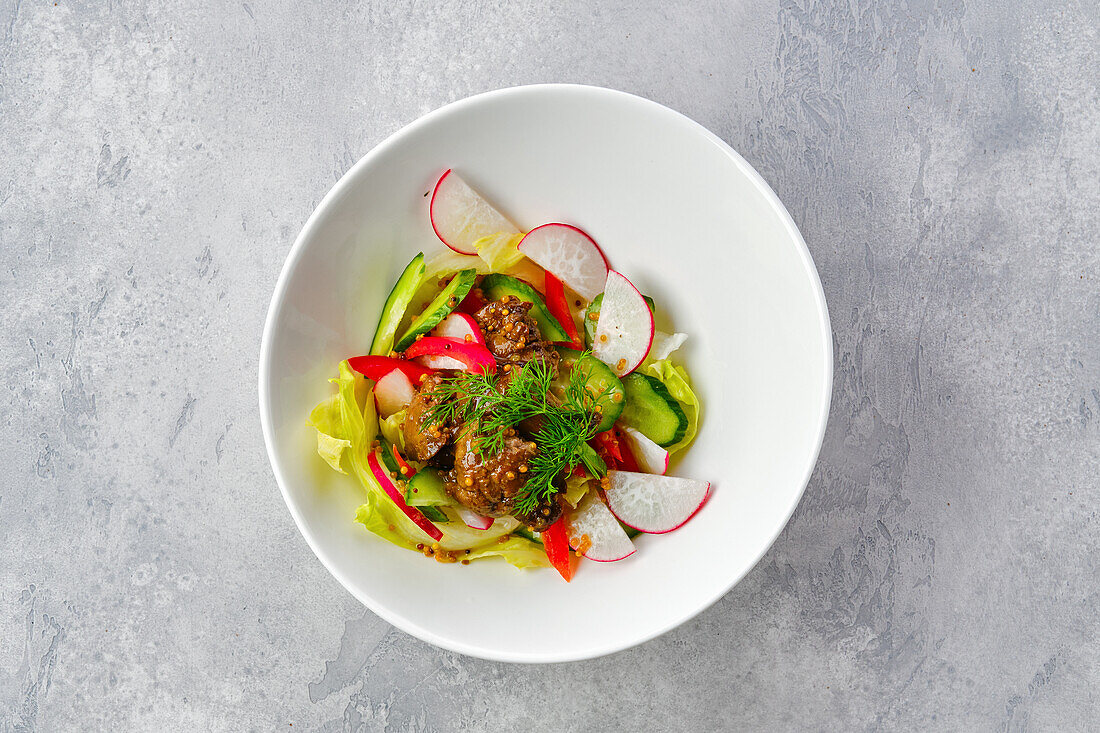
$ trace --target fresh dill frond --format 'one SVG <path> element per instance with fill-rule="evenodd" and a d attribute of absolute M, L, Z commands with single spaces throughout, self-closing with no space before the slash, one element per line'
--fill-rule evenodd
<path fill-rule="evenodd" d="M 426 416 L 425 426 L 440 422 L 463 423 L 465 430 L 474 430 L 479 437 L 474 448 L 482 455 L 497 454 L 505 448 L 506 430 L 528 420 L 536 426 L 531 436 L 539 450 L 530 462 L 530 475 L 515 503 L 517 514 L 528 514 L 553 497 L 558 490 L 553 483 L 559 475 L 582 463 L 593 473 L 601 472 L 587 443 L 595 434 L 599 419 L 593 417 L 593 407 L 608 391 L 595 394 L 589 390 L 584 372 L 574 366 L 568 374 L 568 381 L 555 397 L 551 390 L 555 385 L 555 374 L 543 360 L 532 360 L 521 367 L 493 375 L 462 373 L 446 378 L 428 394 L 435 403 Z M 585 351 L 576 361 L 589 357 Z"/>

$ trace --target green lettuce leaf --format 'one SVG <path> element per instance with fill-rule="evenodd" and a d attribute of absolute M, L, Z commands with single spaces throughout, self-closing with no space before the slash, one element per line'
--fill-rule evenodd
<path fill-rule="evenodd" d="M 425 277 L 429 280 L 436 279 L 466 269 L 476 269 L 479 274 L 487 274 L 491 271 L 488 264 L 476 256 L 460 254 L 449 249 L 445 249 L 430 258 L 426 263 Z"/>
<path fill-rule="evenodd" d="M 470 528 L 463 522 L 453 508 L 446 506 L 439 507 L 448 517 L 449 521 L 438 526 L 444 535 L 440 543 L 442 548 L 448 550 L 458 550 L 478 547 L 493 542 L 520 526 L 518 521 L 512 517 L 504 517 L 496 518 L 493 524 L 489 529 L 481 530 Z"/>
<path fill-rule="evenodd" d="M 549 567 L 550 563 L 542 545 L 518 536 L 513 536 L 504 543 L 497 542 L 477 548 L 471 550 L 469 555 L 465 555 L 463 559 L 473 560 L 496 556 L 501 557 L 516 568 L 523 569 L 535 567 Z"/>
<path fill-rule="evenodd" d="M 368 381 L 356 375 L 345 360 L 339 364 L 339 376 L 331 380 L 337 387 L 337 394 L 325 400 L 312 411 L 309 422 L 318 432 L 318 453 L 335 469 L 342 473 L 348 473 L 343 467 L 345 463 L 364 488 L 367 502 L 364 506 L 371 512 L 372 524 L 367 527 L 392 543 L 398 535 L 404 544 L 414 547 L 416 543 L 432 541 L 393 502 L 378 483 L 369 468 L 367 458 L 378 432 L 378 420 Z"/>
<path fill-rule="evenodd" d="M 422 532 L 419 538 L 404 530 L 399 519 L 409 520 L 386 495 L 380 496 L 374 492 L 368 492 L 365 503 L 358 508 L 355 519 L 379 537 L 403 548 L 416 551 L 416 543 L 431 542 Z"/>
<path fill-rule="evenodd" d="M 532 264 L 517 248 L 524 235 L 523 233 L 510 234 L 502 232 L 481 238 L 475 241 L 473 246 L 477 252 L 476 256 L 460 254 L 448 249 L 433 255 L 425 264 L 425 278 L 431 280 L 450 275 L 460 270 L 474 268 L 479 275 L 494 272 L 513 272 L 530 275 L 530 268 L 523 266 Z"/>
<path fill-rule="evenodd" d="M 341 397 L 337 394 L 317 405 L 311 413 L 307 424 L 315 428 L 317 432 L 317 452 L 333 469 L 343 474 L 347 473 L 341 466 L 344 451 L 352 446 L 349 439 L 335 437 L 335 433 L 340 432 Z"/>
<path fill-rule="evenodd" d="M 588 475 L 578 476 L 571 473 L 565 480 L 566 488 L 564 494 L 564 498 L 574 509 L 590 488 L 591 479 Z"/>
<path fill-rule="evenodd" d="M 390 443 L 397 446 L 398 450 L 404 452 L 405 448 L 404 436 L 402 427 L 406 414 L 406 410 L 401 410 L 380 421 L 381 432 L 384 438 Z"/>
<path fill-rule="evenodd" d="M 692 441 L 697 433 L 700 413 L 700 402 L 691 387 L 687 371 L 682 367 L 673 365 L 671 359 L 664 359 L 647 365 L 646 370 L 653 376 L 662 381 L 669 393 L 685 407 L 685 413 L 688 419 L 688 425 L 684 437 L 677 443 L 667 448 L 668 452 L 672 454 L 686 448 Z"/>
<path fill-rule="evenodd" d="M 518 249 L 518 244 L 525 237 L 523 233 L 510 234 L 505 231 L 477 239 L 473 245 L 478 255 L 486 264 L 492 272 L 503 272 L 526 258 Z"/>
<path fill-rule="evenodd" d="M 460 529 L 452 522 L 441 526 L 445 536 L 441 545 L 444 549 L 465 550 L 456 537 L 471 537 L 465 543 L 470 545 L 468 554 L 459 554 L 459 559 L 472 561 L 492 557 L 500 557 L 517 568 L 548 567 L 549 562 L 542 545 L 515 535 L 502 543 L 498 539 L 509 531 L 505 529 L 498 529 L 495 522 L 493 529 L 482 531 L 469 529 L 464 526 Z M 379 499 L 376 494 L 369 494 L 367 501 L 357 511 L 356 520 L 378 536 L 400 547 L 418 552 L 415 545 L 426 540 L 409 537 L 393 519 L 394 514 L 405 516 L 386 498 Z"/>

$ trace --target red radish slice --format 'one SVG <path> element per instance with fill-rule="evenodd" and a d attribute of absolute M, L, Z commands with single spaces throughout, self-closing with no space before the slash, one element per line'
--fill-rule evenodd
<path fill-rule="evenodd" d="M 624 426 L 621 429 L 639 466 L 644 472 L 652 474 L 665 474 L 667 470 L 670 456 L 669 452 L 651 440 L 639 431 L 633 428 Z"/>
<path fill-rule="evenodd" d="M 496 362 L 490 351 L 483 345 L 454 340 L 446 338 L 429 336 L 417 339 L 405 352 L 406 357 L 412 359 L 419 357 L 449 357 L 461 364 L 460 368 L 475 374 L 492 373 L 496 372 Z"/>
<path fill-rule="evenodd" d="M 476 322 L 469 314 L 453 312 L 431 331 L 432 336 L 439 337 L 472 344 L 484 345 L 485 341 Z M 440 356 L 424 356 L 416 359 L 417 363 L 432 369 L 466 370 L 466 364 L 452 357 L 439 355 Z"/>
<path fill-rule="evenodd" d="M 375 478 L 390 498 L 407 517 L 411 520 L 432 539 L 438 541 L 443 539 L 443 533 L 433 524 L 417 509 L 406 505 L 402 492 L 397 488 L 389 474 L 381 466 L 376 452 L 371 452 L 368 456 L 368 466 Z"/>
<path fill-rule="evenodd" d="M 435 336 L 450 338 L 469 343 L 486 344 L 482 334 L 475 320 L 469 314 L 454 312 L 444 318 L 430 333 Z"/>
<path fill-rule="evenodd" d="M 446 246 L 461 254 L 477 255 L 473 243 L 483 237 L 503 232 L 515 235 L 519 230 L 506 218 L 456 174 L 449 170 L 441 176 L 435 187 L 430 206 L 430 218 L 435 233 Z"/>
<path fill-rule="evenodd" d="M 415 398 L 415 388 L 404 372 L 398 369 L 394 369 L 377 381 L 374 388 L 374 398 L 379 412 L 384 419 L 405 408 Z"/>
<path fill-rule="evenodd" d="M 488 530 L 493 524 L 495 520 L 491 517 L 487 517 L 479 514 L 465 507 L 454 507 L 455 511 L 463 522 L 470 528 L 480 530 Z"/>
<path fill-rule="evenodd" d="M 587 538 L 588 547 L 582 553 L 585 557 L 598 562 L 611 562 L 620 560 L 634 553 L 635 547 L 612 513 L 594 492 L 589 492 L 568 516 L 566 526 L 570 544 L 574 548 L 580 548 Z"/>
<path fill-rule="evenodd" d="M 643 532 L 657 534 L 669 532 L 683 525 L 693 516 L 705 502 L 709 494 L 710 483 L 686 478 L 617 471 L 608 471 L 609 484 L 605 491 L 609 508 L 620 521 Z"/>
<path fill-rule="evenodd" d="M 640 292 L 621 274 L 612 270 L 607 275 L 599 318 L 596 325 L 592 348 L 593 355 L 610 366 L 617 376 L 628 374 L 643 362 L 650 350 L 655 329 L 652 313 Z"/>
<path fill-rule="evenodd" d="M 590 301 L 603 289 L 609 268 L 606 258 L 594 240 L 581 229 L 567 224 L 551 223 L 533 229 L 522 239 L 518 247 L 523 254 L 553 274 L 584 298 Z"/>
<path fill-rule="evenodd" d="M 351 368 L 376 382 L 395 369 L 402 371 L 415 384 L 419 384 L 420 380 L 431 371 L 411 362 L 390 357 L 368 355 L 349 358 L 348 363 Z"/>

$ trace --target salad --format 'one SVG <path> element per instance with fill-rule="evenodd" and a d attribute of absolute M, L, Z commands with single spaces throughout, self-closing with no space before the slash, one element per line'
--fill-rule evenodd
<path fill-rule="evenodd" d="M 447 249 L 428 259 L 420 253 L 405 267 L 384 304 L 368 355 L 352 356 L 339 364 L 335 393 L 313 409 L 308 422 L 317 432 L 317 452 L 336 472 L 353 474 L 366 492 L 355 519 L 381 538 L 441 562 L 463 563 L 499 556 L 518 568 L 553 566 L 569 582 L 582 557 L 601 562 L 619 561 L 633 554 L 639 533 L 662 534 L 682 526 L 703 506 L 710 492 L 709 482 L 666 475 L 671 457 L 691 444 L 698 428 L 700 407 L 686 371 L 670 358 L 687 336 L 654 329 L 655 302 L 609 265 L 597 242 L 575 226 L 553 222 L 523 233 L 451 170 L 434 187 L 429 214 L 434 231 Z"/>

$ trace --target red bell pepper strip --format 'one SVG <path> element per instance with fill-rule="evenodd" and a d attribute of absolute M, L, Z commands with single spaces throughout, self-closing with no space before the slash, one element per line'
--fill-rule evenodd
<path fill-rule="evenodd" d="M 639 470 L 636 460 L 630 450 L 628 445 L 622 438 L 622 433 L 615 428 L 595 435 L 592 442 L 597 453 L 607 464 L 609 469 L 637 472 Z"/>
<path fill-rule="evenodd" d="M 469 291 L 456 310 L 471 315 L 475 314 L 479 310 L 487 304 L 482 292 L 479 288 L 475 287 Z"/>
<path fill-rule="evenodd" d="M 425 375 L 430 374 L 432 370 L 406 360 L 391 357 L 366 355 L 349 358 L 348 362 L 350 367 L 373 381 L 377 381 L 395 369 L 401 370 L 415 387 Z"/>
<path fill-rule="evenodd" d="M 621 432 L 617 429 L 613 428 L 619 447 L 621 458 L 621 470 L 632 472 L 638 472 L 641 470 L 631 450 L 628 442 L 624 440 Z"/>
<path fill-rule="evenodd" d="M 496 373 L 496 362 L 492 354 L 486 347 L 479 344 L 441 337 L 429 337 L 419 339 L 406 349 L 405 354 L 408 359 L 434 355 L 451 357 L 466 365 L 467 371 L 477 374 Z"/>
<path fill-rule="evenodd" d="M 397 446 L 395 445 L 391 445 L 392 453 L 398 466 L 399 472 L 406 479 L 411 478 L 415 472 L 398 451 Z"/>
<path fill-rule="evenodd" d="M 555 319 L 560 323 L 570 340 L 570 345 L 574 348 L 579 349 L 583 348 L 583 342 L 569 309 L 562 282 L 550 272 L 546 270 L 545 277 L 545 300 L 547 308 Z"/>
<path fill-rule="evenodd" d="M 377 452 L 371 452 L 368 457 L 368 466 L 375 477 L 387 494 L 403 513 L 430 537 L 437 542 L 443 538 L 442 532 L 433 524 L 417 509 L 406 504 L 402 493 L 397 487 L 390 476 L 380 464 Z"/>
<path fill-rule="evenodd" d="M 569 546 L 564 517 L 560 518 L 545 531 L 540 534 L 548 558 L 553 567 L 562 575 L 566 582 L 570 582 L 574 572 L 569 550 Z"/>

